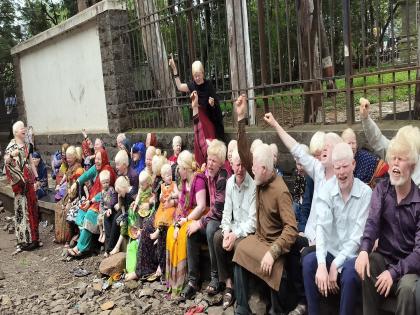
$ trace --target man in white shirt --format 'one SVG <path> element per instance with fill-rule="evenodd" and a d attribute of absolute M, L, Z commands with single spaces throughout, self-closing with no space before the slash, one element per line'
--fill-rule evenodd
<path fill-rule="evenodd" d="M 256 187 L 255 183 L 242 164 L 238 151 L 234 150 L 232 154 L 232 167 L 234 174 L 227 180 L 226 189 L 225 201 L 221 225 L 221 229 L 216 232 L 214 236 L 214 243 L 218 269 L 219 281 L 226 284 L 226 289 L 223 300 L 223 308 L 225 309 L 232 305 L 234 300 L 232 277 L 233 273 L 232 266 L 232 260 L 235 249 L 241 239 L 255 232 L 256 222 L 256 206 L 255 201 L 256 191 Z"/>
<path fill-rule="evenodd" d="M 327 297 L 328 295 L 341 293 L 340 306 L 340 315 L 346 314 L 350 315 L 355 313 L 355 307 L 360 297 L 361 287 L 361 282 L 354 268 L 355 260 L 366 221 L 372 192 L 369 187 L 353 175 L 355 164 L 351 147 L 345 143 L 339 143 L 334 148 L 332 154 L 332 161 L 335 176 L 328 180 L 314 202 L 317 210 L 316 229 L 316 251 L 306 255 L 303 259 L 303 276 L 309 314 L 320 314 L 319 303 L 321 296 Z"/>

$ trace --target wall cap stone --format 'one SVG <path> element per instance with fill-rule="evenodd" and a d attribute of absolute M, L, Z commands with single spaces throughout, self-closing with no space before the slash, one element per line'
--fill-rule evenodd
<path fill-rule="evenodd" d="M 104 0 L 86 9 L 79 13 L 56 26 L 53 27 L 41 33 L 36 35 L 25 41 L 15 46 L 10 50 L 12 55 L 24 52 L 24 51 L 34 47 L 48 40 L 50 40 L 60 35 L 84 24 L 95 18 L 100 14 L 110 10 L 126 10 L 126 5 L 119 0 Z"/>

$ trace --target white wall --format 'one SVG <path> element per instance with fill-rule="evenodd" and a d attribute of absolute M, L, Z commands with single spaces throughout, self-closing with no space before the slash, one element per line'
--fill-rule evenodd
<path fill-rule="evenodd" d="M 21 75 L 25 107 L 28 121 L 28 125 L 32 125 L 36 134 L 60 134 L 79 133 L 83 127 L 90 132 L 108 132 L 108 124 L 99 38 L 95 21 L 93 20 L 29 49 L 22 52 L 20 58 Z"/>

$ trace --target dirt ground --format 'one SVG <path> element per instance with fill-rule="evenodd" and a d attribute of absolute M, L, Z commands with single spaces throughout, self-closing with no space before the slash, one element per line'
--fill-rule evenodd
<path fill-rule="evenodd" d="M 164 286 L 160 282 L 149 283 L 131 282 L 127 284 L 121 281 L 106 289 L 100 289 L 108 278 L 103 278 L 98 271 L 102 256 L 92 256 L 78 260 L 66 261 L 62 255 L 63 247 L 53 243 L 53 225 L 45 225 L 45 221 L 40 224 L 40 233 L 43 247 L 32 252 L 22 252 L 16 255 L 11 255 L 15 250 L 15 236 L 7 231 L 7 227 L 13 224 L 10 220 L 10 210 L 0 213 L 0 268 L 4 273 L 6 279 L 0 280 L 0 314 L 94 314 L 110 315 L 129 314 L 184 314 L 186 310 L 195 305 L 201 304 L 205 306 L 207 314 L 233 314 L 233 307 L 224 312 L 220 306 L 211 306 L 214 301 L 209 299 L 206 295 L 199 293 L 194 300 L 181 303 L 171 299 L 166 295 Z M 90 272 L 88 276 L 77 278 L 70 272 L 77 267 L 82 268 Z M 104 304 L 113 305 L 110 309 L 104 310 Z"/>

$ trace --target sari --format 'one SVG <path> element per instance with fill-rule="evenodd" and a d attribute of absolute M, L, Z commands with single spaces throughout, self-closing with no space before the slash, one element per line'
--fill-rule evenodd
<path fill-rule="evenodd" d="M 173 224 L 168 228 L 166 240 L 166 263 L 165 274 L 166 284 L 169 290 L 175 295 L 179 295 L 183 288 L 187 275 L 187 228 L 191 221 L 189 221 L 182 225 L 175 240 L 174 233 L 175 228 Z M 205 174 L 196 172 L 192 181 L 190 191 L 187 190 L 186 180 L 183 181 L 181 194 L 178 207 L 174 215 L 174 220 L 175 222 L 182 218 L 186 218 L 197 205 L 196 198 L 196 193 L 206 188 L 206 183 Z"/>

